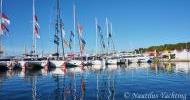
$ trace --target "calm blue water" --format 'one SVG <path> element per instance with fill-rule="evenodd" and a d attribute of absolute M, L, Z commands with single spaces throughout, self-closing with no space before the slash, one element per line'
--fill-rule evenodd
<path fill-rule="evenodd" d="M 157 100 L 155 99 L 176 100 L 186 100 L 190 99 L 190 68 L 189 63 L 168 63 L 164 64 L 151 64 L 153 65 L 145 64 L 140 65 L 136 64 L 132 64 L 128 66 L 105 66 L 107 67 L 96 66 L 81 68 L 80 67 L 67 69 L 56 69 L 48 72 L 44 69 L 38 71 L 32 72 L 24 70 L 20 71 L 9 71 L 0 73 L 0 99 L 3 100 L 22 100 L 20 99 L 27 100 L 60 100 L 67 99 L 71 100 L 76 99 L 76 100 L 81 99 L 91 100 L 92 99 L 100 100 L 127 99 L 125 100 L 131 99 L 135 100 L 144 99 L 142 100 L 149 99 Z"/>

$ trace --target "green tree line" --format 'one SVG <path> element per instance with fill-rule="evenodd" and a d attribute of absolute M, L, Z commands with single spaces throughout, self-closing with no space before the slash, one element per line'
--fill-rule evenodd
<path fill-rule="evenodd" d="M 190 42 L 186 42 L 188 43 L 181 43 L 171 44 L 167 44 L 156 46 L 151 46 L 147 48 L 141 48 L 135 49 L 135 52 L 138 53 L 144 53 L 146 51 L 154 51 L 155 50 L 159 51 L 170 50 L 168 51 L 173 50 L 179 50 L 188 49 L 189 51 L 190 47 Z"/>

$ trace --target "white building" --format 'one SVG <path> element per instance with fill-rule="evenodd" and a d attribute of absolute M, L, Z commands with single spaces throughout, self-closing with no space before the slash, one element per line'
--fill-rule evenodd
<path fill-rule="evenodd" d="M 190 52 L 186 49 L 185 49 L 181 51 L 176 50 L 172 51 L 171 50 L 171 54 L 175 54 L 175 59 L 178 60 L 190 60 Z"/>

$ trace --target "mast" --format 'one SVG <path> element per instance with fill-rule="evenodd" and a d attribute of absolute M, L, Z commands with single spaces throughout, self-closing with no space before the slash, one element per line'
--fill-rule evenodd
<path fill-rule="evenodd" d="M 64 27 L 64 25 L 62 19 L 60 19 L 60 24 L 61 34 L 62 46 L 62 50 L 63 56 L 62 54 L 63 58 L 64 61 L 65 58 L 64 45 L 65 31 L 63 35 Z"/>
<path fill-rule="evenodd" d="M 112 36 L 113 36 L 113 32 L 112 23 L 110 21 L 110 29 L 111 33 L 109 34 L 111 34 L 111 38 L 113 47 L 114 52 L 116 52 L 115 46 Z"/>
<path fill-rule="evenodd" d="M 81 27 L 80 24 L 77 23 L 78 33 L 78 41 L 79 39 L 78 43 L 79 41 L 80 52 L 80 56 L 82 56 L 82 52 L 81 41 L 79 34 L 82 34 L 79 28 Z"/>
<path fill-rule="evenodd" d="M 56 44 L 56 48 L 57 60 L 59 59 L 59 32 L 61 36 L 62 46 L 63 59 L 65 58 L 64 54 L 65 56 L 64 51 L 64 40 L 63 42 L 64 37 L 63 32 L 64 31 L 63 28 L 64 28 L 63 25 L 64 27 L 63 22 L 61 18 L 61 13 L 60 4 L 60 0 L 57 0 L 56 16 L 56 18 L 55 30 L 55 34 L 54 37 L 55 35 L 54 43 Z"/>
<path fill-rule="evenodd" d="M 2 52 L 2 35 L 3 35 L 3 30 L 2 29 L 0 30 L 0 58 L 2 55 L 3 52 Z M 2 3 L 3 3 L 3 0 L 1 0 L 1 9 L 0 9 L 1 11 L 0 12 L 1 14 L 0 15 L 1 15 L 1 18 L 0 18 L 0 26 L 2 24 L 2 6 L 3 4 Z M 1 28 L 1 27 L 0 28 Z"/>
<path fill-rule="evenodd" d="M 96 17 L 95 18 L 95 24 L 96 28 L 95 26 L 96 30 L 96 57 L 97 55 L 97 51 L 98 45 L 97 47 L 98 37 L 98 21 Z"/>
<path fill-rule="evenodd" d="M 109 33 L 108 20 L 106 16 L 106 27 L 107 39 L 108 39 L 107 42 L 107 55 L 109 55 Z"/>
<path fill-rule="evenodd" d="M 24 51 L 25 53 L 23 54 L 27 54 L 26 43 L 24 46 Z"/>
<path fill-rule="evenodd" d="M 33 42 L 32 47 L 32 53 L 35 54 L 36 52 L 36 43 L 35 30 L 35 16 L 34 18 L 35 14 L 35 0 L 33 0 L 33 5 L 32 9 L 33 9 L 32 15 L 33 21 L 32 20 L 33 31 L 33 35 L 32 42 L 33 40 L 32 44 Z"/>
<path fill-rule="evenodd" d="M 74 35 L 74 39 L 73 48 L 73 53 L 75 50 L 75 39 L 76 27 L 76 7 L 74 3 L 73 8 L 73 25 L 74 31 L 73 29 L 74 33 L 73 31 Z M 75 52 L 74 54 L 74 61 L 75 59 Z"/>
<path fill-rule="evenodd" d="M 61 10 L 60 5 L 60 1 L 58 0 L 58 10 L 57 8 L 58 12 L 58 13 L 59 20 L 58 18 L 59 22 L 60 27 L 59 25 L 61 35 L 62 47 L 62 56 L 64 61 L 65 57 L 64 46 L 64 42 L 65 34 L 63 21 L 61 17 Z"/>
<path fill-rule="evenodd" d="M 55 29 L 54 42 L 56 45 L 56 51 L 57 61 L 59 57 L 59 36 L 58 35 L 59 31 L 59 27 L 58 29 L 59 25 L 59 13 L 58 15 L 59 9 L 59 0 L 57 0 L 57 6 L 56 11 L 57 9 L 56 14 L 56 18 Z"/>
<path fill-rule="evenodd" d="M 80 56 L 82 56 L 82 47 L 81 46 L 82 42 L 80 38 L 80 34 L 82 37 L 82 33 L 80 29 L 81 27 L 81 26 L 78 21 L 76 17 L 76 6 L 74 6 L 74 22 L 75 26 L 74 24 L 75 30 L 75 32 L 78 33 L 78 39 L 80 51 Z M 77 31 L 76 29 L 77 26 Z"/>

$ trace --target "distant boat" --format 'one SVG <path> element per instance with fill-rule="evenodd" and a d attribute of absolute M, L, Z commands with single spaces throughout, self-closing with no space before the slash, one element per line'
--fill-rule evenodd
<path fill-rule="evenodd" d="M 122 53 L 121 57 L 130 63 L 144 63 L 151 62 L 151 58 L 143 55 L 141 54 L 140 54 L 127 53 L 123 54 Z"/>

